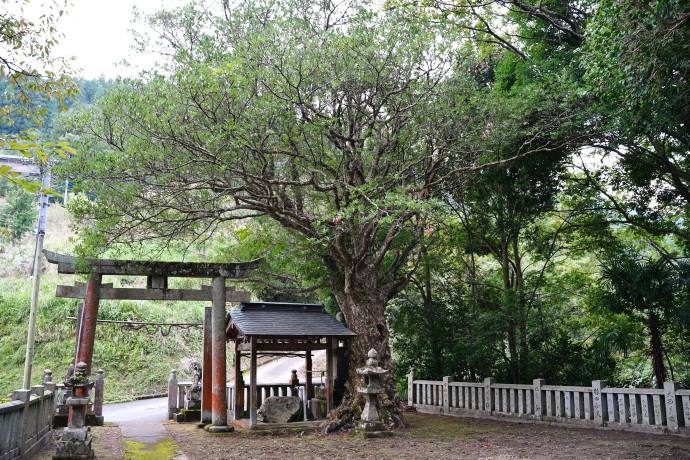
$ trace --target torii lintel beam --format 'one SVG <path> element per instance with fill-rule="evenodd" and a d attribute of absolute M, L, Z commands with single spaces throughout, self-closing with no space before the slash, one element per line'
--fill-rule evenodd
<path fill-rule="evenodd" d="M 147 261 L 103 259 L 80 259 L 76 257 L 44 250 L 44 254 L 47 261 L 58 265 L 58 273 L 64 274 L 87 273 L 97 273 L 105 275 L 153 276 L 203 278 L 213 278 L 218 276 L 231 279 L 247 278 L 252 270 L 259 267 L 263 259 L 256 259 L 251 261 L 234 263 L 175 262 Z"/>

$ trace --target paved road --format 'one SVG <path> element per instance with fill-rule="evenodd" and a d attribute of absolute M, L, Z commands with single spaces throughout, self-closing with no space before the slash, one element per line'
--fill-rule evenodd
<path fill-rule="evenodd" d="M 167 418 L 167 398 L 155 398 L 121 403 L 105 404 L 103 408 L 104 420 L 121 426 L 123 434 L 127 438 L 148 444 L 155 443 L 165 436 L 165 430 L 161 424 L 151 422 L 161 422 Z M 294 357 L 285 357 L 268 362 L 257 369 L 257 382 L 262 383 L 287 383 L 290 377 L 292 369 L 296 369 L 304 365 L 304 358 Z M 326 351 L 318 351 L 312 354 L 314 359 Z M 320 381 L 315 374 L 314 383 Z M 244 380 L 249 383 L 248 375 Z"/>
<path fill-rule="evenodd" d="M 162 440 L 167 436 L 166 431 L 161 422 L 167 418 L 167 398 L 155 398 L 121 403 L 105 404 L 103 407 L 103 414 L 105 422 L 115 423 L 121 427 L 123 438 L 145 444 L 156 444 Z"/>
<path fill-rule="evenodd" d="M 105 422 L 113 423 L 120 426 L 123 441 L 132 441 L 144 444 L 143 450 L 149 449 L 169 437 L 162 422 L 167 419 L 167 398 L 155 398 L 121 403 L 107 404 L 103 406 L 103 414 Z M 292 369 L 296 369 L 304 365 L 304 358 L 285 357 L 272 361 L 261 366 L 257 370 L 257 382 L 262 383 L 273 383 L 288 382 Z M 186 460 L 185 455 L 178 455 L 172 460 Z M 315 357 L 324 352 L 313 353 Z M 314 383 L 319 381 L 316 377 Z"/>
<path fill-rule="evenodd" d="M 305 365 L 305 359 L 301 357 L 284 357 L 269 362 L 257 368 L 257 381 L 259 384 L 268 383 L 287 383 L 290 378 L 292 369 L 298 369 Z M 325 350 L 320 350 L 312 353 L 313 360 L 325 353 Z M 250 381 L 248 373 L 244 378 L 248 385 Z M 315 381 L 321 375 L 314 375 Z"/>

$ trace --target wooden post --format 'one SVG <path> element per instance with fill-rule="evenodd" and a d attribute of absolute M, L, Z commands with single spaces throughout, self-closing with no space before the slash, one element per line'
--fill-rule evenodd
<path fill-rule="evenodd" d="M 74 364 L 75 368 L 78 362 L 77 358 L 79 353 L 80 341 L 82 333 L 82 326 L 84 307 L 84 302 L 79 302 L 77 306 L 77 319 L 75 339 Z"/>
<path fill-rule="evenodd" d="M 34 256 L 34 267 L 32 289 L 32 293 L 30 302 L 29 325 L 28 325 L 23 384 L 23 389 L 29 389 L 31 385 L 31 378 L 34 354 L 36 322 L 40 288 L 40 280 L 43 262 L 43 244 L 45 236 L 48 201 L 48 196 L 41 192 L 39 203 L 39 215 L 35 253 Z M 50 186 L 51 175 L 49 170 L 44 174 L 44 166 L 41 167 L 42 181 L 43 186 Z"/>
<path fill-rule="evenodd" d="M 306 363 L 305 364 L 306 371 L 305 384 L 305 397 L 308 405 L 309 400 L 314 397 L 314 393 L 312 381 L 312 358 L 311 351 L 307 349 L 306 353 L 305 358 Z"/>
<path fill-rule="evenodd" d="M 239 343 L 235 341 L 234 377 L 235 385 L 233 407 L 234 419 L 238 420 L 244 417 L 244 395 L 243 376 L 241 368 L 241 360 L 242 354 L 238 347 Z"/>
<path fill-rule="evenodd" d="M 217 426 L 227 426 L 227 406 L 226 383 L 226 351 L 225 328 L 225 302 L 226 298 L 225 281 L 225 277 L 219 276 L 213 277 L 212 330 L 212 358 L 213 362 L 212 383 L 212 425 Z"/>
<path fill-rule="evenodd" d="M 212 307 L 205 307 L 204 311 L 203 332 L 203 347 L 202 370 L 202 390 L 201 413 L 201 423 L 212 423 L 212 378 L 213 374 L 212 355 Z"/>
<path fill-rule="evenodd" d="M 334 341 L 332 337 L 327 337 L 326 342 L 326 398 L 327 414 L 334 409 L 333 388 L 333 343 Z"/>
<path fill-rule="evenodd" d="M 102 277 L 100 273 L 92 273 L 87 285 L 84 303 L 81 326 L 81 335 L 79 339 L 79 350 L 77 354 L 77 362 L 74 367 L 80 362 L 86 363 L 86 375 L 91 375 L 91 369 L 97 320 L 99 304 L 99 297 Z"/>
<path fill-rule="evenodd" d="M 257 343 L 256 338 L 252 336 L 250 340 L 251 347 L 250 356 L 250 385 L 249 400 L 250 422 L 250 426 L 257 426 L 258 393 L 257 390 Z"/>

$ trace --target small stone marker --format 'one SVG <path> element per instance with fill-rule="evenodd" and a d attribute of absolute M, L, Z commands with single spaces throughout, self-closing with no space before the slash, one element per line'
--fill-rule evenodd
<path fill-rule="evenodd" d="M 368 359 L 365 367 L 357 369 L 356 372 L 363 376 L 362 386 L 357 388 L 358 393 L 363 394 L 366 400 L 365 406 L 362 412 L 361 420 L 351 432 L 354 435 L 361 435 L 366 438 L 379 437 L 387 437 L 392 436 L 392 432 L 385 429 L 385 425 L 379 420 L 378 412 L 376 407 L 378 395 L 385 392 L 380 383 L 381 375 L 389 371 L 378 366 L 378 353 L 372 348 L 368 354 Z"/>

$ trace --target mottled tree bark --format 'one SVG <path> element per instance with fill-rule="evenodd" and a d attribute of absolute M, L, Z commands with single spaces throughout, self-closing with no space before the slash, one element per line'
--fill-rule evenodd
<path fill-rule="evenodd" d="M 402 412 L 395 382 L 395 365 L 393 361 L 389 344 L 390 333 L 386 323 L 385 314 L 386 305 L 390 298 L 398 292 L 402 284 L 398 283 L 381 285 L 378 268 L 372 264 L 362 263 L 358 269 L 344 276 L 337 277 L 334 283 L 334 294 L 346 321 L 347 327 L 358 335 L 348 343 L 348 355 L 350 360 L 349 381 L 350 398 L 344 400 L 346 404 L 352 402 L 361 379 L 355 369 L 363 367 L 366 363 L 369 350 L 373 348 L 378 352 L 379 366 L 389 371 L 383 378 L 382 383 L 386 391 L 388 404 L 379 410 L 386 410 L 391 422 L 398 426 L 402 426 Z"/>

